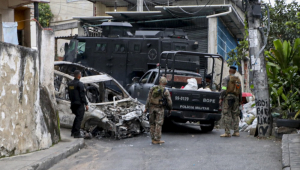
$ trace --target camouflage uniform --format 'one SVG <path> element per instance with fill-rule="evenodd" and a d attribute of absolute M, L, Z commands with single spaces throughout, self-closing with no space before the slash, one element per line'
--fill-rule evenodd
<path fill-rule="evenodd" d="M 225 134 L 230 135 L 230 131 L 231 123 L 233 124 L 234 132 L 234 133 L 238 133 L 239 131 L 239 117 L 240 113 L 239 106 L 242 101 L 242 93 L 240 90 L 240 94 L 237 96 L 233 94 L 227 94 L 227 89 L 228 83 L 230 79 L 230 76 L 226 76 L 222 81 L 222 89 L 220 97 L 221 100 L 223 100 L 222 109 L 222 114 L 225 127 Z M 234 99 L 235 101 L 233 105 L 231 107 L 228 103 L 228 99 Z"/>
<path fill-rule="evenodd" d="M 164 107 L 160 104 L 159 103 L 159 99 L 161 99 L 163 97 L 153 98 L 152 95 L 154 87 L 152 87 L 149 92 L 146 104 L 146 109 L 149 109 L 150 121 L 149 119 L 150 125 L 150 131 L 151 137 L 153 141 L 160 141 L 161 137 L 161 132 L 164 119 Z M 173 108 L 172 107 L 172 102 L 169 91 L 168 90 L 164 90 L 164 95 L 167 99 L 167 101 L 169 109 Z M 163 89 L 165 88 L 161 86 L 160 86 L 159 87 Z"/>

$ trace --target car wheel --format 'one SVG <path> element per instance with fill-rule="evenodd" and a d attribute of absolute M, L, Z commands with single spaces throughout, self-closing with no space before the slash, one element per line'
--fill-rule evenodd
<path fill-rule="evenodd" d="M 214 128 L 214 121 L 210 121 L 212 122 L 200 122 L 200 123 L 200 127 L 203 132 L 211 132 Z M 205 124 L 205 126 L 202 126 L 201 124 Z M 211 125 L 206 125 L 209 124 Z"/>

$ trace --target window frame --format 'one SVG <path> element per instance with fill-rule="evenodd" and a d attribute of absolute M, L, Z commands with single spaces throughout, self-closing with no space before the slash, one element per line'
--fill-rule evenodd
<path fill-rule="evenodd" d="M 140 84 L 147 84 L 151 75 L 152 75 L 152 71 L 150 71 L 145 74 L 143 76 L 139 81 Z M 148 77 L 146 82 L 144 83 L 142 83 L 142 81 L 146 76 L 147 75 L 149 74 L 149 77 Z"/>
<path fill-rule="evenodd" d="M 116 53 L 123 54 L 128 52 L 128 47 L 126 47 L 126 43 L 115 43 L 113 51 L 113 53 Z M 121 52 L 120 50 L 122 46 L 123 45 L 125 49 L 124 52 Z M 119 49 L 117 50 L 119 51 L 115 51 L 116 47 L 116 45 L 120 45 Z"/>
<path fill-rule="evenodd" d="M 107 49 L 108 43 L 104 42 L 102 43 L 95 43 L 95 45 L 94 52 L 97 53 L 106 53 L 107 51 Z M 98 50 L 97 49 L 98 44 L 101 44 L 100 50 L 101 49 L 103 44 L 106 44 L 105 49 L 104 51 Z"/>

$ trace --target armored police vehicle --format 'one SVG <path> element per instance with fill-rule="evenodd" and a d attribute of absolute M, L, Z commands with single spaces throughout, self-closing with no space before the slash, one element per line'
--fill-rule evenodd
<path fill-rule="evenodd" d="M 109 74 L 120 82 L 124 87 L 132 82 L 132 77 L 141 77 L 144 73 L 150 69 L 155 68 L 159 60 L 159 54 L 164 51 L 169 51 L 173 50 L 178 51 L 196 51 L 198 48 L 198 42 L 193 40 L 189 40 L 187 34 L 181 29 L 166 28 L 164 29 L 141 29 L 135 30 L 134 34 L 132 33 L 133 28 L 131 24 L 119 22 L 104 22 L 101 26 L 101 36 L 95 37 L 90 37 L 90 35 L 83 37 L 77 37 L 71 41 L 66 49 L 66 53 L 64 57 L 65 61 L 80 63 L 86 66 L 91 67 L 99 71 Z M 199 65 L 199 69 L 205 69 L 200 66 Z"/>
<path fill-rule="evenodd" d="M 155 69 L 152 69 L 145 73 L 141 78 L 135 77 L 134 82 L 128 89 L 129 94 L 134 98 L 136 98 L 141 102 L 145 104 L 147 99 L 150 88 L 159 84 L 159 80 L 161 76 L 165 76 L 169 82 L 166 86 L 170 93 L 173 104 L 173 110 L 169 111 L 165 109 L 165 116 L 170 112 L 168 118 L 178 123 L 184 123 L 188 121 L 193 122 L 200 122 L 201 131 L 212 131 L 214 127 L 214 122 L 220 120 L 221 116 L 221 107 L 219 104 L 220 88 L 216 91 L 212 91 L 205 89 L 201 89 L 201 87 L 206 87 L 205 83 L 202 79 L 202 75 L 194 71 L 197 66 L 195 63 L 184 61 L 181 55 L 193 58 L 213 58 L 213 66 L 216 59 L 220 59 L 223 67 L 223 57 L 216 54 L 208 54 L 195 52 L 175 51 L 166 51 L 161 54 L 160 64 L 161 66 Z M 196 89 L 188 89 L 182 88 L 187 85 L 187 80 L 192 78 L 197 80 Z M 219 73 L 221 83 L 223 72 L 223 68 L 222 67 L 220 75 Z M 211 72 L 213 78 L 215 73 Z M 212 89 L 212 82 L 209 88 Z"/>

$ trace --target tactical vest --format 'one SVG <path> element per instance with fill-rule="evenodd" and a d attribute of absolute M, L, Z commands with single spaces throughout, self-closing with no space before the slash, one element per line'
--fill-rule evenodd
<path fill-rule="evenodd" d="M 160 86 L 155 86 L 154 88 L 153 86 L 151 98 L 150 101 L 150 103 L 154 105 L 161 105 L 161 102 L 160 102 L 165 91 L 165 88 L 164 88 Z"/>
<path fill-rule="evenodd" d="M 230 79 L 227 86 L 227 94 L 233 94 L 237 96 L 240 95 L 241 91 L 241 83 L 240 79 L 236 76 L 230 76 Z"/>

